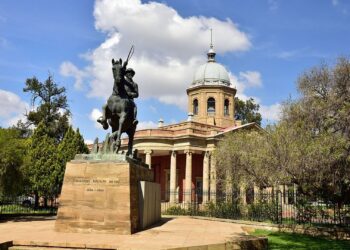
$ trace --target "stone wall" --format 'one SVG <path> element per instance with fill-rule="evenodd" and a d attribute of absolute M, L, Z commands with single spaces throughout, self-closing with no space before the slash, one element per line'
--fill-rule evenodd
<path fill-rule="evenodd" d="M 134 161 L 123 161 L 119 162 L 107 161 L 75 160 L 67 163 L 55 227 L 56 231 L 73 232 L 93 232 L 125 234 L 135 233 L 139 227 L 139 181 L 145 181 L 153 182 L 153 172 L 145 167 L 139 166 Z"/>

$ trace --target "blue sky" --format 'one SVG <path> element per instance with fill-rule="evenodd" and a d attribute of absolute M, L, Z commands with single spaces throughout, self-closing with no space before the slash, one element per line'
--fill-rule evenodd
<path fill-rule="evenodd" d="M 135 44 L 135 54 L 128 65 L 136 70 L 135 81 L 139 84 L 140 96 L 137 100 L 139 112 L 140 128 L 156 126 L 158 119 L 162 117 L 167 124 L 186 120 L 186 87 L 190 85 L 195 69 L 206 61 L 206 54 L 210 41 L 210 28 L 213 28 L 213 40 L 218 62 L 224 65 L 230 74 L 233 86 L 237 87 L 239 97 L 243 98 L 253 97 L 259 102 L 264 119 L 264 124 L 276 121 L 281 103 L 289 97 L 297 97 L 296 82 L 299 75 L 308 69 L 323 62 L 333 64 L 338 56 L 350 56 L 350 1 L 342 0 L 285 1 L 279 0 L 220 0 L 216 1 L 204 0 L 173 0 L 155 2 L 131 0 L 79 1 L 24 1 L 2 0 L 0 4 L 0 109 L 0 126 L 5 127 L 15 123 L 30 107 L 30 96 L 22 91 L 26 78 L 35 76 L 44 82 L 50 72 L 58 84 L 67 88 L 67 94 L 72 114 L 72 124 L 80 129 L 86 140 L 92 140 L 97 136 L 104 139 L 105 131 L 99 128 L 93 120 L 99 115 L 99 111 L 112 89 L 111 59 L 121 57 L 125 59 L 131 44 Z"/>

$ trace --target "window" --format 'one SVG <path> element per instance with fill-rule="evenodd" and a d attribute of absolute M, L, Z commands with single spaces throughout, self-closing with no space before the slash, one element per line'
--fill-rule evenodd
<path fill-rule="evenodd" d="M 229 116 L 229 100 L 227 99 L 225 99 L 224 104 L 224 116 Z"/>
<path fill-rule="evenodd" d="M 215 113 L 215 99 L 211 97 L 209 99 L 208 97 L 207 104 L 207 111 L 208 115 L 214 115 Z"/>
<path fill-rule="evenodd" d="M 198 114 L 198 101 L 199 100 L 195 99 L 193 101 L 193 114 L 196 115 Z"/>

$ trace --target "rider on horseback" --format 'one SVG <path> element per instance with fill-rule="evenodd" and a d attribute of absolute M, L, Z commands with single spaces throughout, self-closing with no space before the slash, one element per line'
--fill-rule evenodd
<path fill-rule="evenodd" d="M 134 115 L 134 119 L 133 124 L 136 126 L 138 124 L 138 120 L 136 119 L 137 113 L 137 107 L 135 103 L 134 102 L 134 98 L 137 98 L 139 95 L 138 89 L 138 85 L 133 80 L 133 76 L 135 75 L 135 71 L 131 68 L 125 69 L 127 65 L 126 61 L 123 66 L 125 74 L 125 76 L 122 80 L 128 98 L 134 105 L 134 111 L 133 109 Z M 102 124 L 102 125 L 104 129 L 108 129 L 108 125 L 106 117 L 106 110 L 109 104 L 105 104 L 102 108 L 102 115 L 97 121 Z M 114 95 L 119 96 L 118 91 L 117 89 L 113 89 L 113 91 L 112 95 Z"/>

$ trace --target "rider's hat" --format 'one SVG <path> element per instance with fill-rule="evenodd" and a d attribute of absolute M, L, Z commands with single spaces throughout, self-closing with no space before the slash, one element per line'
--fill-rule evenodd
<path fill-rule="evenodd" d="M 129 69 L 126 69 L 126 73 L 130 73 L 128 72 L 132 73 L 133 77 L 135 75 L 135 71 L 131 68 L 127 68 Z"/>

